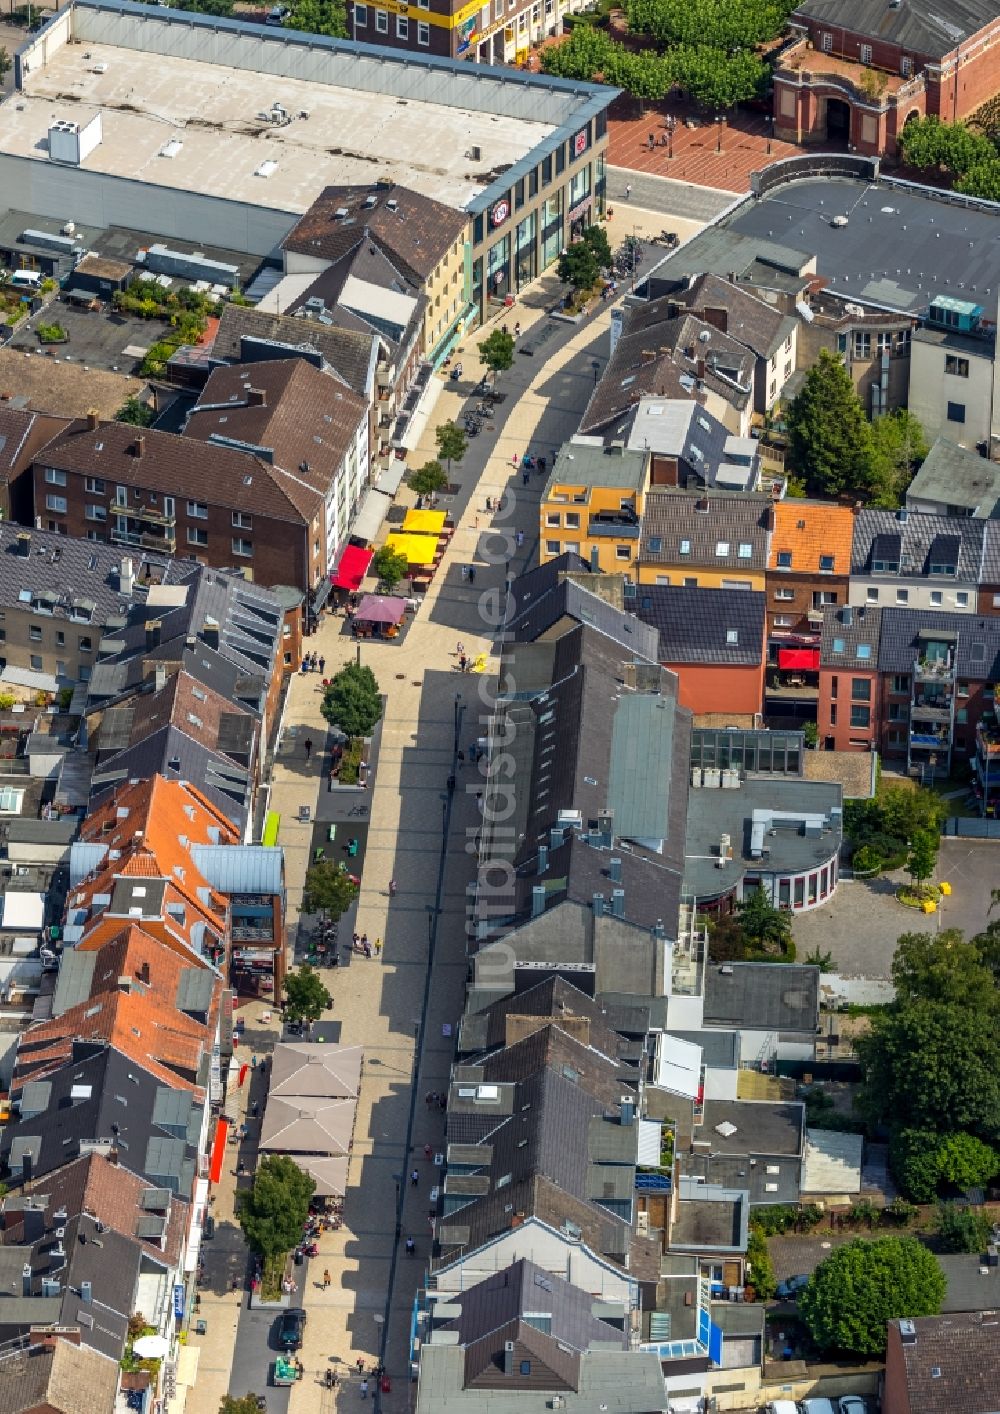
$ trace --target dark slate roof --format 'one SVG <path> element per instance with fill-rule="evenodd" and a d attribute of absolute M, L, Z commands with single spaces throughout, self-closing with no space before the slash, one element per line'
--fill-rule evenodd
<path fill-rule="evenodd" d="M 226 303 L 212 349 L 212 360 L 249 364 L 281 358 L 303 358 L 335 376 L 359 395 L 364 396 L 369 392 L 380 340 L 371 333 L 329 326 L 295 316 L 270 314 L 259 309 Z"/>
<path fill-rule="evenodd" d="M 927 643 L 939 635 L 946 640 L 953 638 L 955 645 L 955 663 L 958 677 L 974 681 L 996 682 L 1000 677 L 1000 618 L 940 612 L 922 613 L 918 610 L 888 608 L 883 610 L 878 665 L 880 671 L 892 673 L 912 673 L 914 661 L 924 652 Z"/>
<path fill-rule="evenodd" d="M 914 1414 L 993 1414 L 1000 1409 L 1000 1363 L 997 1359 L 997 1326 L 994 1319 L 984 1320 L 979 1313 L 965 1315 L 955 1313 L 914 1319 L 908 1325 L 914 1339 L 901 1343 L 900 1334 L 904 1322 L 895 1320 L 889 1323 L 890 1357 L 895 1363 L 895 1349 L 899 1349 L 910 1411 Z"/>
<path fill-rule="evenodd" d="M 965 1312 L 996 1311 L 1000 1306 L 1000 1267 L 990 1266 L 982 1269 L 981 1254 L 939 1254 L 937 1260 L 947 1280 L 947 1291 L 942 1308 L 944 1312 Z"/>
<path fill-rule="evenodd" d="M 906 51 L 938 60 L 949 54 L 961 43 L 995 20 L 998 12 L 992 0 L 949 0 L 944 7 L 936 0 L 906 0 L 896 9 L 880 0 L 806 0 L 796 8 L 794 17 L 829 25 L 839 32 L 846 31 L 884 43 L 898 45 Z"/>
<path fill-rule="evenodd" d="M 427 279 L 464 231 L 469 217 L 455 209 L 404 186 L 382 183 L 367 186 L 326 186 L 282 243 L 282 249 L 334 262 L 363 239 L 371 239 L 391 253 L 418 283 Z"/>
<path fill-rule="evenodd" d="M 958 572 L 951 575 L 934 575 L 935 583 L 945 583 L 951 580 L 978 582 L 982 564 L 984 524 L 976 519 L 891 511 L 868 508 L 860 511 L 855 518 L 852 548 L 852 575 L 872 575 L 874 561 L 878 559 L 899 559 L 901 577 L 927 577 L 931 575 L 931 563 L 938 563 L 937 552 L 942 548 L 940 536 L 957 543 L 951 547 L 959 552 L 953 561 Z"/>
<path fill-rule="evenodd" d="M 510 628 L 516 625 L 534 603 L 555 589 L 567 573 L 586 574 L 590 572 L 590 564 L 576 553 L 567 552 L 542 564 L 526 569 L 511 582 L 510 607 L 505 627 Z"/>
<path fill-rule="evenodd" d="M 733 495 L 711 491 L 695 495 L 680 491 L 659 489 L 646 496 L 639 556 L 641 564 L 702 567 L 734 572 L 766 569 L 774 514 L 770 497 L 763 495 Z"/>
<path fill-rule="evenodd" d="M 873 670 L 879 665 L 881 632 L 884 613 L 891 612 L 875 606 L 841 607 L 829 607 L 825 609 L 821 637 L 821 667 Z"/>
<path fill-rule="evenodd" d="M 545 590 L 523 597 L 520 609 L 515 608 L 515 617 L 505 626 L 519 642 L 532 642 L 565 620 L 586 624 L 612 639 L 624 649 L 648 659 L 655 659 L 657 651 L 656 634 L 633 614 L 606 601 L 598 592 L 590 592 L 591 584 L 597 589 L 603 576 L 592 575 L 584 571 L 580 578 L 563 576 Z M 550 567 L 546 564 L 531 574 L 539 574 Z"/>
<path fill-rule="evenodd" d="M 115 1049 L 96 1043 L 76 1042 L 72 1061 L 47 1075 L 48 1101 L 42 1112 L 6 1126 L 0 1138 L 0 1160 L 5 1168 L 26 1149 L 32 1156 L 32 1173 L 37 1179 L 79 1155 L 83 1144 L 116 1137 L 121 1166 L 159 1186 L 185 1197 L 191 1192 L 196 1162 L 196 1146 L 200 1125 L 200 1105 L 190 1092 L 163 1087 L 144 1069 Z M 91 1093 L 84 1098 L 72 1098 L 73 1086 L 88 1086 Z M 30 1030 L 18 1050 L 26 1051 Z"/>
<path fill-rule="evenodd" d="M 795 327 L 795 321 L 775 306 L 767 303 L 733 282 L 710 273 L 700 275 L 687 289 L 676 295 L 677 303 L 706 318 L 706 311 L 719 311 L 716 315 L 708 315 L 709 322 L 716 323 L 732 338 L 748 347 L 759 357 L 769 359 L 783 344 Z"/>
<path fill-rule="evenodd" d="M 695 587 L 640 585 L 638 589 L 637 610 L 639 618 L 656 629 L 658 636 L 657 658 L 664 663 L 687 663 L 757 666 L 761 661 L 764 647 L 766 598 L 765 593 L 740 590 L 703 589 Z"/>
<path fill-rule="evenodd" d="M 420 285 L 411 279 L 382 251 L 359 236 L 358 245 L 320 273 L 313 282 L 294 302 L 288 313 L 341 327 L 384 338 L 392 356 L 409 348 L 423 323 L 427 301 Z M 344 289 L 351 277 L 365 284 L 408 297 L 413 301 L 405 327 L 356 304 L 347 304 L 352 288 Z M 316 309 L 315 300 L 322 300 L 323 310 Z"/>
<path fill-rule="evenodd" d="M 551 1019 L 576 1033 L 580 1031 L 589 1037 L 589 1043 L 601 1054 L 611 1059 L 635 1056 L 635 1043 L 626 1040 L 614 1030 L 606 1008 L 562 977 L 552 976 L 515 995 L 505 996 L 481 1012 L 464 1014 L 460 1025 L 457 1049 L 462 1056 L 485 1052 L 506 1045 L 509 1017 Z"/>
<path fill-rule="evenodd" d="M 702 1123 L 694 1130 L 694 1137 L 712 1147 L 696 1151 L 680 1151 L 678 1155 L 679 1170 L 683 1177 L 696 1178 L 731 1189 L 749 1190 L 751 1204 L 794 1202 L 800 1197 L 804 1126 L 804 1106 L 800 1102 L 740 1101 L 707 1100 L 704 1106 Z"/>
<path fill-rule="evenodd" d="M 804 965 L 750 962 L 707 967 L 705 976 L 704 1025 L 774 1032 L 802 1032 L 814 1036 L 819 1014 L 819 968 Z"/>

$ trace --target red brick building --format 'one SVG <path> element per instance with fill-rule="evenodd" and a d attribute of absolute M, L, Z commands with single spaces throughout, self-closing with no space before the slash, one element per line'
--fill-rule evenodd
<path fill-rule="evenodd" d="M 679 702 L 698 716 L 725 713 L 728 723 L 758 722 L 763 711 L 765 652 L 765 597 L 757 591 L 642 584 L 637 589 L 637 617 L 657 630 L 659 638 L 657 655 L 661 664 L 679 677 Z"/>
<path fill-rule="evenodd" d="M 791 141 L 839 144 L 863 154 L 895 157 L 898 134 L 911 118 L 935 115 L 948 122 L 965 119 L 1000 89 L 1000 15 L 993 0 L 967 0 L 942 6 L 935 0 L 807 0 L 794 11 L 789 24 L 797 38 L 782 51 L 774 76 L 774 120 L 776 136 Z"/>

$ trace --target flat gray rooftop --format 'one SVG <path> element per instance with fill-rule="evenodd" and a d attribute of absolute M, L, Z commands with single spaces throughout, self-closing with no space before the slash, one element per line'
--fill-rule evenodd
<path fill-rule="evenodd" d="M 996 209 L 976 208 L 923 190 L 842 178 L 793 181 L 740 208 L 723 226 L 729 231 L 816 255 L 816 272 L 829 280 L 832 292 L 897 310 L 916 312 L 926 307 L 936 296 L 945 295 L 982 304 L 993 320 L 1000 286 L 1000 215 Z M 831 223 L 836 216 L 848 216 L 848 225 L 836 227 Z"/>
<path fill-rule="evenodd" d="M 46 65 L 32 63 L 22 91 L 2 106 L 0 151 L 47 162 L 46 136 L 51 123 L 62 118 L 83 124 L 100 111 L 104 140 L 81 164 L 85 169 L 299 213 L 306 210 L 325 185 L 366 185 L 382 178 L 417 187 L 429 196 L 460 210 L 492 181 L 497 168 L 515 164 L 555 128 L 552 124 L 277 75 L 268 75 L 170 55 L 89 42 L 58 48 Z M 268 122 L 266 112 L 279 102 L 291 120 L 281 127 Z M 466 154 L 478 146 L 485 155 L 475 163 Z"/>

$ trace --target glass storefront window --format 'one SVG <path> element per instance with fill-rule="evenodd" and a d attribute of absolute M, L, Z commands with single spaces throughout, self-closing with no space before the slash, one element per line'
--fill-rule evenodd
<path fill-rule="evenodd" d="M 564 172 L 566 164 L 566 147 L 565 142 L 561 142 L 555 151 L 555 170 L 557 176 Z"/>
<path fill-rule="evenodd" d="M 573 176 L 570 183 L 570 205 L 574 206 L 590 192 L 591 172 L 589 163 L 584 169 Z"/>
<path fill-rule="evenodd" d="M 542 269 L 547 268 L 556 261 L 561 253 L 564 244 L 563 231 L 563 193 L 559 190 L 545 200 L 542 206 Z"/>
<path fill-rule="evenodd" d="M 490 299 L 503 300 L 509 291 L 510 283 L 510 235 L 508 234 L 491 246 L 487 256 L 487 294 Z"/>
<path fill-rule="evenodd" d="M 595 193 L 595 206 L 596 214 L 602 218 L 606 215 L 607 200 L 606 189 L 606 154 L 602 153 L 597 157 L 596 168 Z"/>
<path fill-rule="evenodd" d="M 532 213 L 517 226 L 516 241 L 516 267 L 515 272 L 518 291 L 537 276 L 537 243 L 536 239 L 537 227 L 536 213 Z"/>
<path fill-rule="evenodd" d="M 552 156 L 548 155 L 543 158 L 541 166 L 542 180 L 542 185 L 546 186 L 551 183 L 553 175 Z"/>

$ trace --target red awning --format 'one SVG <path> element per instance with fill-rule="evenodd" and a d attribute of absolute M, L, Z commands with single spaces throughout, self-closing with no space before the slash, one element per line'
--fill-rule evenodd
<path fill-rule="evenodd" d="M 802 669 L 812 671 L 818 671 L 820 666 L 820 650 L 816 648 L 779 648 L 778 665 L 780 669 Z"/>
<path fill-rule="evenodd" d="M 373 551 L 349 545 L 344 550 L 337 568 L 332 577 L 332 582 L 335 587 L 357 591 L 366 574 L 373 556 Z"/>
<path fill-rule="evenodd" d="M 229 1123 L 224 1119 L 220 1118 L 217 1123 L 210 1161 L 209 1178 L 211 1183 L 218 1184 L 221 1178 L 225 1158 L 229 1127 Z"/>

